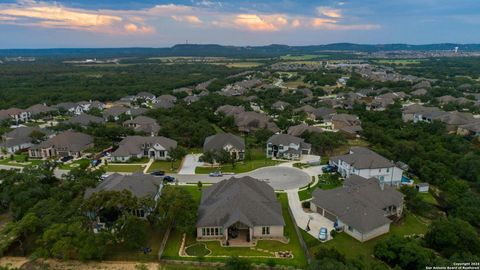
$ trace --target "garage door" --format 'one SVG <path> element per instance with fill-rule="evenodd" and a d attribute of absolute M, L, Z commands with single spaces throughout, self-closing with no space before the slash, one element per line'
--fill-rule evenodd
<path fill-rule="evenodd" d="M 337 220 L 336 216 L 331 213 L 327 211 L 325 211 L 324 214 L 325 217 L 333 222 L 335 222 Z"/>

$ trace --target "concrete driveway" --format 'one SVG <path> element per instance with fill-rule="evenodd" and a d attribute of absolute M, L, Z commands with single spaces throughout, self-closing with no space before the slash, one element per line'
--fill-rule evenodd
<path fill-rule="evenodd" d="M 265 181 L 276 190 L 283 190 L 299 188 L 306 185 L 310 182 L 310 178 L 308 174 L 296 168 L 273 166 L 275 167 L 267 167 L 258 169 L 251 172 L 233 175 L 224 175 L 221 177 L 213 177 L 203 174 L 190 175 L 188 174 L 183 174 L 171 175 L 178 179 L 179 183 L 183 184 L 190 183 L 197 183 L 199 180 L 203 183 L 216 183 L 222 180 L 231 178 L 232 176 L 237 177 L 250 176 L 257 179 Z"/>
<path fill-rule="evenodd" d="M 199 161 L 199 156 L 200 158 L 201 154 L 189 154 L 187 155 L 186 155 L 183 161 L 181 169 L 180 169 L 178 174 L 181 175 L 194 175 L 196 167 L 202 166 L 203 164 L 204 163 Z"/>
<path fill-rule="evenodd" d="M 293 214 L 295 220 L 299 228 L 306 231 L 307 222 L 311 230 L 307 232 L 318 240 L 319 231 L 321 227 L 326 227 L 328 231 L 328 241 L 331 237 L 329 232 L 334 229 L 334 223 L 328 219 L 317 213 L 305 212 L 302 207 L 299 198 L 298 194 L 298 190 L 287 190 L 288 201 Z M 310 222 L 308 222 L 310 218 Z"/>

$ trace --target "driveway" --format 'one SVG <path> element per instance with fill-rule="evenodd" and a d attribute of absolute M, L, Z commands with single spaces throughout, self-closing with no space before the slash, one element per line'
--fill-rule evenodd
<path fill-rule="evenodd" d="M 237 177 L 249 176 L 266 182 L 276 190 L 283 190 L 299 188 L 306 185 L 310 182 L 310 178 L 308 174 L 296 168 L 273 166 L 275 167 L 267 167 L 258 169 L 251 172 L 233 175 L 224 175 L 221 177 L 213 177 L 203 174 L 198 174 L 194 175 L 184 174 L 173 175 L 178 179 L 179 183 L 183 184 L 190 183 L 197 183 L 199 180 L 203 183 L 216 183 L 222 180 L 231 178 L 232 176 Z"/>
<path fill-rule="evenodd" d="M 180 169 L 178 174 L 181 175 L 194 175 L 196 167 L 204 165 L 203 164 L 203 162 L 199 162 L 199 157 L 202 155 L 200 154 L 190 154 L 186 155 L 183 161 L 181 169 Z"/>
<path fill-rule="evenodd" d="M 288 200 L 292 213 L 297 224 L 299 228 L 306 231 L 307 222 L 311 230 L 307 232 L 318 240 L 318 235 L 321 227 L 326 227 L 328 231 L 328 240 L 330 240 L 330 231 L 334 229 L 333 222 L 328 219 L 317 213 L 305 212 L 302 207 L 298 195 L 298 190 L 288 190 L 287 192 Z M 310 218 L 310 222 L 308 222 Z"/>

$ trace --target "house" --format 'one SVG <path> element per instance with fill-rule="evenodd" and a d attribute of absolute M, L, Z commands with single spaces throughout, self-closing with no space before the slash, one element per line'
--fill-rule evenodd
<path fill-rule="evenodd" d="M 0 148 L 4 149 L 7 153 L 12 154 L 19 151 L 27 149 L 33 146 L 35 141 L 38 138 L 33 138 L 32 135 L 34 132 L 38 132 L 40 134 L 44 134 L 47 138 L 52 136 L 53 132 L 37 127 L 19 127 L 7 133 L 2 136 L 2 141 L 0 145 Z"/>
<path fill-rule="evenodd" d="M 285 222 L 283 218 L 281 205 L 277 198 L 273 189 L 265 182 L 247 176 L 240 178 L 233 177 L 227 180 L 223 180 L 202 190 L 202 196 L 200 205 L 198 211 L 196 228 L 197 234 L 197 240 L 202 241 L 212 240 L 221 241 L 223 245 L 229 246 L 255 244 L 257 240 L 268 239 L 275 239 L 284 240 L 284 230 Z"/>
<path fill-rule="evenodd" d="M 477 119 L 475 119 L 471 113 L 454 111 L 450 111 L 452 112 L 446 112 L 430 117 L 430 122 L 436 120 L 441 122 L 444 123 L 448 132 L 457 132 L 459 126 L 462 126 L 473 123 L 477 121 Z"/>
<path fill-rule="evenodd" d="M 111 155 L 111 160 L 115 162 L 126 162 L 134 158 L 139 158 L 146 157 L 151 158 L 157 160 L 168 160 L 170 150 L 177 147 L 177 142 L 171 139 L 165 137 L 157 136 L 128 136 L 119 143 L 119 147 Z"/>
<path fill-rule="evenodd" d="M 293 160 L 301 160 L 302 155 L 306 155 L 310 154 L 311 150 L 311 145 L 304 142 L 304 139 L 290 135 L 286 134 L 276 134 L 272 136 L 267 140 L 266 156 L 269 158 L 275 158 Z"/>
<path fill-rule="evenodd" d="M 175 104 L 171 101 L 168 99 L 161 99 L 152 104 L 152 108 L 157 109 L 169 109 L 173 107 L 174 107 Z"/>
<path fill-rule="evenodd" d="M 215 115 L 224 114 L 222 115 L 228 116 L 232 116 L 245 112 L 245 108 L 242 106 L 223 105 L 223 106 L 218 107 L 216 111 L 215 110 Z"/>
<path fill-rule="evenodd" d="M 436 111 L 440 111 L 441 110 L 435 107 L 428 107 L 418 104 L 414 104 L 407 106 L 403 107 L 402 112 L 402 118 L 404 122 L 411 121 L 415 123 L 419 121 L 426 121 L 426 119 L 423 114 L 425 114 Z"/>
<path fill-rule="evenodd" d="M 74 103 L 70 102 L 60 103 L 54 106 L 58 109 L 66 111 L 68 113 L 79 115 L 88 112 L 90 109 L 95 108 L 102 110 L 106 107 L 105 106 L 104 104 L 98 101 L 80 101 L 82 102 Z"/>
<path fill-rule="evenodd" d="M 271 108 L 272 110 L 281 111 L 285 110 L 289 105 L 290 107 L 290 104 L 286 102 L 282 101 L 276 101 L 276 102 L 272 104 Z"/>
<path fill-rule="evenodd" d="M 325 123 L 330 121 L 332 116 L 336 114 L 335 110 L 330 108 L 324 107 L 315 108 L 309 105 L 306 105 L 301 107 L 294 110 L 294 112 L 302 112 L 306 113 L 308 119 L 315 121 L 321 121 Z"/>
<path fill-rule="evenodd" d="M 333 189 L 327 190 L 316 189 L 312 194 L 313 198 L 310 202 L 310 207 L 312 211 L 318 213 L 333 222 L 336 228 L 342 230 L 359 241 L 364 242 L 389 232 L 391 219 L 397 218 L 402 215 L 404 204 L 403 194 L 392 187 L 383 185 L 375 178 L 364 178 L 356 175 L 352 175 L 344 181 L 344 186 Z"/>
<path fill-rule="evenodd" d="M 301 124 L 289 127 L 287 133 L 288 134 L 294 136 L 300 136 L 304 133 L 306 132 L 315 133 L 322 133 L 323 131 L 324 130 L 320 127 L 314 126 L 309 126 L 306 124 L 303 123 Z"/>
<path fill-rule="evenodd" d="M 32 146 L 29 150 L 29 156 L 32 158 L 39 158 L 62 157 L 71 156 L 75 158 L 78 158 L 82 156 L 84 151 L 92 147 L 93 147 L 94 138 L 92 136 L 82 133 L 70 131 L 65 131 L 37 145 Z"/>
<path fill-rule="evenodd" d="M 413 96 L 425 96 L 428 92 L 429 91 L 423 88 L 422 88 L 415 90 L 409 93 Z"/>
<path fill-rule="evenodd" d="M 351 136 L 355 136 L 363 130 L 361 127 L 361 122 L 358 116 L 350 114 L 334 114 L 336 115 L 332 115 L 331 121 L 333 130 L 337 130 Z"/>
<path fill-rule="evenodd" d="M 140 108 L 132 108 L 130 109 L 130 113 L 129 115 L 133 117 L 134 117 L 145 114 L 148 110 L 147 108 L 143 108 L 139 107 Z"/>
<path fill-rule="evenodd" d="M 357 175 L 368 179 L 369 178 L 374 177 L 380 180 L 380 183 L 385 183 L 394 186 L 399 186 L 403 175 L 403 170 L 397 167 L 396 164 L 375 152 L 367 148 L 361 147 L 352 147 L 348 154 L 344 155 L 331 157 L 329 161 L 329 165 L 336 167 L 338 172 L 344 177 L 348 178 L 352 175 Z"/>
<path fill-rule="evenodd" d="M 464 124 L 465 125 L 460 125 L 457 130 L 457 134 L 460 135 L 465 136 L 480 137 L 480 119 L 476 119 L 476 120 L 470 123 Z"/>
<path fill-rule="evenodd" d="M 274 122 L 270 118 L 270 117 L 262 113 L 255 112 L 251 111 L 246 111 L 248 112 L 244 112 L 234 115 L 235 125 L 238 127 L 239 131 L 247 133 L 253 132 L 260 129 L 267 129 L 275 133 L 279 132 L 280 130 Z"/>
<path fill-rule="evenodd" d="M 188 105 L 189 105 L 200 100 L 200 97 L 196 95 L 189 95 L 191 96 L 187 96 L 182 100 Z"/>
<path fill-rule="evenodd" d="M 206 138 L 203 145 L 203 153 L 210 151 L 217 152 L 224 150 L 229 152 L 232 158 L 236 160 L 243 160 L 245 153 L 245 142 L 243 138 L 229 133 L 219 133 Z"/>
<path fill-rule="evenodd" d="M 102 112 L 103 117 L 105 121 L 110 121 L 112 120 L 117 121 L 120 119 L 121 115 L 130 115 L 131 113 L 130 108 L 125 107 L 121 106 L 117 106 L 109 108 Z"/>
<path fill-rule="evenodd" d="M 83 114 L 77 115 L 76 115 L 63 123 L 68 124 L 78 125 L 84 127 L 88 126 L 92 124 L 102 124 L 104 123 L 104 119 L 100 117 L 95 116 L 84 113 Z"/>
<path fill-rule="evenodd" d="M 143 116 L 138 116 L 134 118 L 135 119 L 125 121 L 123 124 L 124 127 L 128 127 L 134 129 L 134 130 L 139 132 L 143 132 L 152 136 L 155 136 L 159 131 L 161 127 L 160 126 L 156 121 L 155 119 L 149 117 Z"/>
<path fill-rule="evenodd" d="M 103 181 L 94 188 L 86 188 L 84 195 L 84 199 L 89 199 L 94 194 L 100 192 L 116 191 L 117 192 L 128 191 L 135 197 L 140 199 L 143 198 L 150 198 L 157 202 L 160 197 L 163 186 L 162 182 L 157 180 L 157 178 L 148 174 L 138 173 L 127 175 L 115 173 L 105 178 Z M 103 208 L 103 209 L 96 213 L 90 212 L 86 215 L 95 220 L 94 230 L 103 229 L 108 227 L 107 223 L 114 222 L 117 215 L 112 215 L 110 209 Z M 153 209 L 144 209 L 143 208 L 131 210 L 132 214 L 140 218 L 146 218 Z"/>
<path fill-rule="evenodd" d="M 137 102 L 135 101 L 141 100 L 146 102 L 155 103 L 156 101 L 156 96 L 153 94 L 149 92 L 141 91 L 143 92 L 140 92 L 136 95 L 132 97 L 131 96 L 131 101 Z"/>
<path fill-rule="evenodd" d="M 157 96 L 157 100 L 156 102 L 160 103 L 164 102 L 168 103 L 172 103 L 172 104 L 177 102 L 177 98 L 175 96 L 166 94 L 167 95 L 162 95 L 158 97 Z"/>
<path fill-rule="evenodd" d="M 58 110 L 53 107 L 47 106 L 44 104 L 35 104 L 26 109 L 26 110 L 31 118 L 37 118 L 51 114 L 57 111 Z"/>
<path fill-rule="evenodd" d="M 0 121 L 5 120 L 10 120 L 18 124 L 18 123 L 23 122 L 27 122 L 30 118 L 30 114 L 26 110 L 15 108 L 11 108 L 4 110 L 0 110 Z"/>

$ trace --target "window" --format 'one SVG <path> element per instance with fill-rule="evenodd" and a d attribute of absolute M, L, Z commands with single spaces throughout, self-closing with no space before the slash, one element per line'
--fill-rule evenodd
<path fill-rule="evenodd" d="M 219 228 L 217 228 L 219 227 L 215 228 L 215 235 L 219 235 Z"/>
<path fill-rule="evenodd" d="M 270 233 L 270 227 L 262 227 L 262 235 L 269 235 Z"/>
<path fill-rule="evenodd" d="M 206 236 L 206 228 L 202 228 L 202 236 Z"/>
<path fill-rule="evenodd" d="M 159 154 L 160 157 L 165 157 L 165 151 L 160 151 Z"/>
<path fill-rule="evenodd" d="M 219 231 L 220 229 L 219 234 L 222 235 L 223 235 L 224 232 L 222 227 L 220 227 Z"/>
<path fill-rule="evenodd" d="M 348 225 L 348 230 L 352 232 L 353 232 L 353 227 L 349 226 Z"/>
<path fill-rule="evenodd" d="M 387 173 L 389 172 L 389 168 L 386 169 Z"/>
<path fill-rule="evenodd" d="M 379 169 L 379 172 L 381 172 L 381 169 Z"/>

